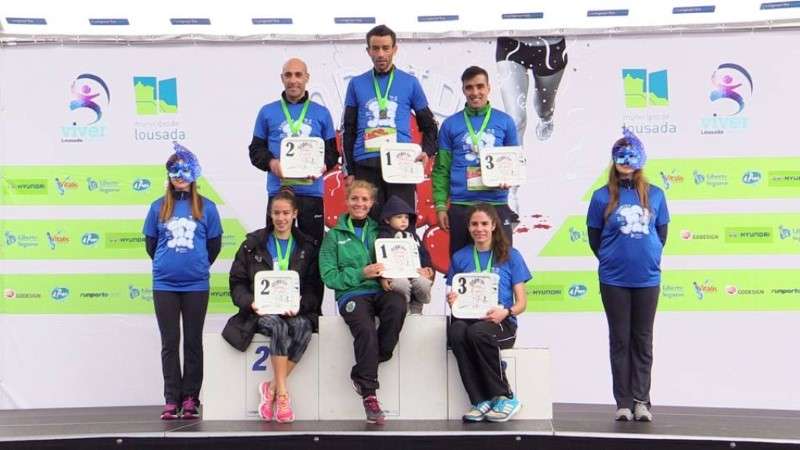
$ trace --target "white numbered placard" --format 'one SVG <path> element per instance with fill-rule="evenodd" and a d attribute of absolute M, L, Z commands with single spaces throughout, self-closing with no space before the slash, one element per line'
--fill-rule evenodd
<path fill-rule="evenodd" d="M 375 240 L 376 262 L 384 264 L 383 278 L 416 278 L 420 276 L 417 270 L 420 266 L 419 250 L 417 244 L 411 239 L 380 238 Z"/>
<path fill-rule="evenodd" d="M 254 281 L 254 302 L 260 314 L 284 314 L 288 312 L 295 313 L 299 311 L 300 303 L 299 277 L 297 272 L 292 270 L 286 271 L 260 271 L 255 274 Z"/>
<path fill-rule="evenodd" d="M 281 140 L 280 157 L 280 163 L 284 178 L 306 178 L 310 176 L 320 176 L 325 163 L 324 156 L 324 141 L 318 137 L 288 137 Z"/>
<path fill-rule="evenodd" d="M 509 147 L 493 147 L 481 149 L 480 154 L 481 177 L 484 185 L 490 187 L 496 187 L 502 184 L 513 186 L 523 185 L 526 180 L 526 169 L 527 159 L 521 146 L 511 146 Z"/>
<path fill-rule="evenodd" d="M 488 310 L 493 307 L 497 306 L 499 302 L 498 292 L 499 284 L 499 275 L 492 273 L 484 272 L 476 273 L 461 273 L 454 276 L 452 282 L 452 291 L 457 294 L 457 298 L 451 308 L 453 317 L 467 319 L 477 319 L 485 317 Z"/>
<path fill-rule="evenodd" d="M 424 181 L 424 167 L 422 161 L 416 161 L 416 159 L 421 153 L 421 148 L 418 144 L 410 143 L 392 143 L 388 144 L 383 144 L 380 149 L 382 175 L 385 182 L 399 184 L 418 184 Z"/>

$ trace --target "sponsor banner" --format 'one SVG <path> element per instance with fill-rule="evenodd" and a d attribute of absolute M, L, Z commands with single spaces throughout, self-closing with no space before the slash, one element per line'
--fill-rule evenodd
<path fill-rule="evenodd" d="M 3 286 L 2 309 L 9 314 L 90 314 L 153 313 L 153 301 L 152 278 L 151 274 L 55 274 L 49 275 L 23 274 L 2 276 Z M 230 298 L 227 273 L 213 273 L 210 280 L 209 313 L 233 313 L 237 310 Z"/>
<path fill-rule="evenodd" d="M 0 223 L 0 257 L 12 260 L 51 259 L 146 259 L 145 240 L 142 230 L 144 219 L 133 220 L 7 220 Z M 233 258 L 246 233 L 240 223 L 234 219 L 221 219 L 224 232 L 222 242 L 221 258 Z"/>
<path fill-rule="evenodd" d="M 800 158 L 779 157 L 781 158 L 721 158 L 699 159 L 670 159 L 648 160 L 646 170 L 650 182 L 664 190 L 669 200 L 731 199 L 790 198 L 800 197 Z M 607 184 L 607 170 L 595 182 L 584 197 L 586 201 L 590 200 L 593 191 Z"/>
<path fill-rule="evenodd" d="M 7 205 L 147 205 L 163 194 L 167 177 L 163 165 L 76 166 L 65 165 L 63 166 L 10 166 L 0 167 L 0 204 Z M 223 204 L 222 199 L 202 176 L 198 181 L 199 192 L 219 205 Z"/>
<path fill-rule="evenodd" d="M 755 215 L 751 214 L 716 214 L 672 215 L 669 227 L 669 234 L 664 253 L 668 255 L 717 255 L 762 254 L 800 254 L 800 214 L 780 214 L 772 213 Z M 570 216 L 543 249 L 538 256 L 593 256 L 590 250 L 586 233 L 586 216 Z"/>
<path fill-rule="evenodd" d="M 800 311 L 800 270 L 676 270 L 663 272 L 658 310 L 665 311 Z M 532 280 L 526 284 L 528 312 L 591 312 L 603 310 L 599 289 L 597 273 L 593 271 L 554 271 L 550 272 L 537 272 Z"/>

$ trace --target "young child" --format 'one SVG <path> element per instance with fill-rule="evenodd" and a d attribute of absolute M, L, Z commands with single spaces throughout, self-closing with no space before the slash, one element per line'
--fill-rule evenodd
<path fill-rule="evenodd" d="M 419 251 L 420 262 L 419 277 L 409 279 L 403 278 L 381 279 L 381 284 L 385 290 L 397 292 L 404 295 L 409 305 L 409 314 L 422 314 L 423 305 L 429 303 L 431 299 L 430 292 L 434 276 L 430 256 L 421 243 L 416 231 L 416 215 L 413 209 L 397 196 L 392 196 L 383 207 L 381 215 L 381 228 L 378 238 L 399 238 L 413 240 Z"/>

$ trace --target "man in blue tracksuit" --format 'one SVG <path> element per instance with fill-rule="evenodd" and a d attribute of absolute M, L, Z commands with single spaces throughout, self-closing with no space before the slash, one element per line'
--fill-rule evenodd
<path fill-rule="evenodd" d="M 423 154 L 418 158 L 424 163 L 437 152 L 437 125 L 419 81 L 412 75 L 397 68 L 392 63 L 397 50 L 395 33 L 384 25 L 379 25 L 367 32 L 367 52 L 373 63 L 372 69 L 349 80 L 345 101 L 343 144 L 344 156 L 344 167 L 348 176 L 347 185 L 355 178 L 368 181 L 378 188 L 378 194 L 370 216 L 378 220 L 382 206 L 393 194 L 414 208 L 415 204 L 415 184 L 390 184 L 383 181 L 380 163 L 380 144 L 393 142 L 412 143 L 410 121 L 414 112 L 419 128 L 423 135 L 422 144 Z"/>
<path fill-rule="evenodd" d="M 282 189 L 293 189 L 298 205 L 298 227 L 302 232 L 311 237 L 319 244 L 324 234 L 323 181 L 322 176 L 323 172 L 332 169 L 339 157 L 335 142 L 336 132 L 329 112 L 326 107 L 310 100 L 306 88 L 309 78 L 306 64 L 301 59 L 291 58 L 284 64 L 281 75 L 281 80 L 285 88 L 279 100 L 265 105 L 260 109 L 255 124 L 252 141 L 249 147 L 250 162 L 256 167 L 267 172 L 267 189 L 270 200 Z M 312 168 L 320 173 L 318 177 L 305 179 L 284 178 L 281 168 L 280 157 L 281 141 L 288 137 L 319 137 L 325 141 L 325 167 Z"/>
<path fill-rule="evenodd" d="M 432 176 L 433 196 L 440 227 L 450 232 L 450 256 L 470 242 L 467 226 L 467 212 L 470 206 L 483 202 L 494 206 L 501 220 L 500 224 L 510 243 L 512 239 L 512 223 L 516 216 L 508 205 L 508 186 L 493 188 L 483 185 L 480 170 L 479 151 L 487 148 L 519 145 L 516 126 L 512 118 L 507 114 L 490 106 L 489 99 L 490 86 L 487 72 L 479 67 L 473 66 L 466 69 L 462 75 L 462 89 L 467 101 L 464 109 L 447 118 L 443 123 L 439 133 L 439 148 Z"/>

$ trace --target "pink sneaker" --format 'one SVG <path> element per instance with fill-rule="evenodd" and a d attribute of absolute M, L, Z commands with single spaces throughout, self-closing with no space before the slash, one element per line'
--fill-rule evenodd
<path fill-rule="evenodd" d="M 269 381 L 265 381 L 259 384 L 259 389 L 261 397 L 261 401 L 259 405 L 259 414 L 262 419 L 266 421 L 272 421 L 274 413 L 273 408 L 274 398 L 274 394 L 271 388 L 271 384 Z"/>
<path fill-rule="evenodd" d="M 197 402 L 191 397 L 186 397 L 182 403 L 182 419 L 198 419 L 200 416 L 197 406 Z"/>
<path fill-rule="evenodd" d="M 295 417 L 293 412 L 291 408 L 290 399 L 288 394 L 276 395 L 276 409 L 275 418 L 277 422 L 282 423 L 290 423 L 294 421 Z"/>
<path fill-rule="evenodd" d="M 179 418 L 178 405 L 173 403 L 167 403 L 164 408 L 160 416 L 161 420 L 174 420 Z"/>

